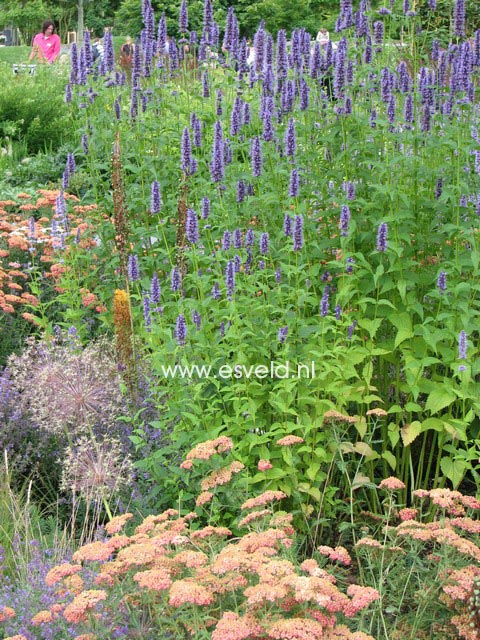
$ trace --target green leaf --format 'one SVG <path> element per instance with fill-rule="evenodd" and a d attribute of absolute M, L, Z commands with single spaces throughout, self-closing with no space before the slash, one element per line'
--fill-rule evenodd
<path fill-rule="evenodd" d="M 457 398 L 456 394 L 451 390 L 444 388 L 439 389 L 434 389 L 429 395 L 427 399 L 425 409 L 433 414 L 438 412 L 452 404 Z"/>
<path fill-rule="evenodd" d="M 410 445 L 422 431 L 422 424 L 418 421 L 413 421 L 412 423 L 408 424 L 401 428 L 401 435 L 404 446 Z"/>
<path fill-rule="evenodd" d="M 379 328 L 382 323 L 383 318 L 378 318 L 374 320 L 371 320 L 367 318 L 361 318 L 358 322 L 359 326 L 367 331 L 372 339 L 374 338 Z"/>
<path fill-rule="evenodd" d="M 449 457 L 443 457 L 440 465 L 442 471 L 447 478 L 452 482 L 454 489 L 459 485 L 462 480 L 467 469 L 467 465 L 466 461 L 462 460 L 453 460 Z"/>
<path fill-rule="evenodd" d="M 396 469 L 397 460 L 395 456 L 389 451 L 386 451 L 382 453 L 381 457 L 387 461 L 392 470 Z"/>

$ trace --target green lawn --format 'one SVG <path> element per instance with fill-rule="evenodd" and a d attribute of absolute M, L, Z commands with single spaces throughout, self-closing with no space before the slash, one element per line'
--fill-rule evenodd
<path fill-rule="evenodd" d="M 19 63 L 23 63 L 28 62 L 28 57 L 32 48 L 28 46 L 4 46 L 0 48 L 0 63 L 5 62 L 9 64 Z"/>

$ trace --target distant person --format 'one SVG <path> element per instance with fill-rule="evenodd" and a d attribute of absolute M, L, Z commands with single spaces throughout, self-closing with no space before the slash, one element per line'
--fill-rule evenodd
<path fill-rule="evenodd" d="M 318 31 L 316 38 L 316 41 L 323 47 L 327 45 L 330 40 L 330 35 L 327 29 L 323 28 Z"/>
<path fill-rule="evenodd" d="M 30 60 L 34 59 L 38 61 L 38 62 L 51 64 L 56 61 L 60 53 L 61 44 L 59 36 L 55 34 L 55 25 L 53 21 L 48 20 L 43 23 L 41 34 L 40 32 L 34 37 L 32 45 L 32 51 L 29 58 Z"/>
<path fill-rule="evenodd" d="M 134 52 L 134 45 L 132 41 L 131 37 L 127 37 L 125 43 L 121 46 L 120 53 L 120 63 L 121 67 L 126 68 L 130 68 L 131 66 L 133 56 Z"/>

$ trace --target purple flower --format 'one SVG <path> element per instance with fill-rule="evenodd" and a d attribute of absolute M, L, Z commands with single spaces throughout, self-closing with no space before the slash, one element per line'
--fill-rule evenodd
<path fill-rule="evenodd" d="M 179 290 L 181 286 L 181 279 L 182 281 L 180 270 L 176 267 L 175 266 L 172 270 L 171 275 L 171 288 L 172 292 L 174 292 L 179 291 Z"/>
<path fill-rule="evenodd" d="M 193 311 L 192 312 L 192 320 L 195 325 L 197 330 L 200 330 L 201 326 L 201 317 L 199 313 L 195 310 Z"/>
<path fill-rule="evenodd" d="M 161 290 L 158 276 L 155 271 L 151 280 L 150 293 L 151 301 L 155 304 L 159 304 L 161 295 Z"/>
<path fill-rule="evenodd" d="M 198 220 L 196 212 L 193 209 L 189 208 L 187 209 L 186 228 L 186 236 L 188 241 L 192 244 L 197 244 L 199 241 L 199 237 Z"/>
<path fill-rule="evenodd" d="M 231 243 L 231 235 L 230 231 L 226 230 L 223 235 L 222 240 L 222 250 L 227 251 L 230 249 Z"/>
<path fill-rule="evenodd" d="M 287 127 L 284 140 L 285 148 L 285 155 L 293 160 L 296 152 L 296 142 L 295 123 L 293 118 L 290 118 Z"/>
<path fill-rule="evenodd" d="M 202 219 L 206 220 L 208 217 L 210 213 L 210 202 L 209 198 L 205 196 L 202 200 L 202 208 L 201 215 Z"/>
<path fill-rule="evenodd" d="M 351 340 L 353 336 L 353 334 L 358 323 L 357 320 L 354 320 L 350 326 L 349 326 L 347 331 L 348 335 L 348 339 Z"/>
<path fill-rule="evenodd" d="M 128 275 L 130 282 L 134 282 L 139 280 L 139 270 L 138 259 L 135 254 L 130 254 L 128 258 Z"/>
<path fill-rule="evenodd" d="M 349 227 L 351 216 L 349 207 L 346 205 L 342 205 L 339 226 L 341 232 L 341 236 L 347 237 L 349 232 Z"/>
<path fill-rule="evenodd" d="M 281 269 L 282 268 L 278 267 L 275 272 L 275 279 L 278 285 L 281 281 Z"/>
<path fill-rule="evenodd" d="M 287 212 L 286 214 L 285 212 L 283 224 L 283 228 L 284 236 L 288 237 L 292 235 L 292 220 Z"/>
<path fill-rule="evenodd" d="M 216 109 L 216 114 L 219 118 L 223 113 L 223 108 L 222 104 L 223 98 L 223 93 L 221 89 L 217 89 L 216 92 L 216 103 L 215 111 Z"/>
<path fill-rule="evenodd" d="M 265 232 L 261 234 L 259 242 L 259 246 L 260 252 L 263 255 L 267 255 L 269 250 L 269 234 Z"/>
<path fill-rule="evenodd" d="M 309 104 L 309 87 L 307 83 L 303 77 L 300 83 L 300 101 L 299 106 L 301 111 L 307 111 Z"/>
<path fill-rule="evenodd" d="M 276 61 L 276 66 L 277 78 L 281 79 L 287 76 L 288 69 L 287 46 L 287 38 L 285 30 L 280 29 L 277 34 Z"/>
<path fill-rule="evenodd" d="M 239 134 L 241 129 L 242 121 L 243 101 L 237 96 L 235 98 L 232 110 L 230 124 L 230 135 L 235 136 Z"/>
<path fill-rule="evenodd" d="M 412 93 L 408 93 L 405 99 L 404 113 L 405 123 L 414 123 L 414 102 Z"/>
<path fill-rule="evenodd" d="M 209 72 L 205 71 L 202 77 L 202 94 L 204 98 L 208 98 L 210 96 L 209 79 L 208 73 Z"/>
<path fill-rule="evenodd" d="M 214 137 L 212 153 L 212 160 L 210 166 L 210 171 L 212 182 L 220 182 L 224 176 L 224 149 L 223 132 L 221 122 L 217 121 L 214 127 Z"/>
<path fill-rule="evenodd" d="M 286 340 L 288 333 L 289 329 L 288 326 L 284 326 L 279 328 L 278 333 L 278 341 L 280 344 L 284 344 Z"/>
<path fill-rule="evenodd" d="M 252 174 L 255 178 L 261 176 L 262 172 L 262 158 L 261 143 L 260 138 L 257 136 L 252 139 L 251 146 L 251 156 Z"/>
<path fill-rule="evenodd" d="M 192 158 L 191 151 L 191 143 L 189 131 L 187 127 L 185 127 L 182 134 L 181 145 L 181 168 L 184 173 L 188 175 L 191 171 Z"/>
<path fill-rule="evenodd" d="M 463 360 L 467 359 L 467 338 L 466 333 L 463 329 L 459 334 L 458 341 L 458 359 Z"/>
<path fill-rule="evenodd" d="M 236 199 L 237 203 L 240 203 L 244 201 L 246 192 L 245 184 L 243 180 L 239 180 L 237 183 L 237 192 Z"/>
<path fill-rule="evenodd" d="M 420 128 L 422 132 L 429 132 L 431 128 L 431 109 L 429 105 L 430 104 L 425 104 L 423 108 L 423 116 L 421 122 Z"/>
<path fill-rule="evenodd" d="M 215 300 L 219 300 L 221 296 L 220 293 L 220 288 L 218 284 L 218 282 L 215 282 L 212 289 L 212 296 L 214 299 Z"/>
<path fill-rule="evenodd" d="M 247 231 L 245 238 L 245 247 L 252 247 L 254 243 L 254 239 L 255 235 L 253 229 L 249 228 Z"/>
<path fill-rule="evenodd" d="M 325 286 L 323 295 L 321 299 L 320 306 L 320 315 L 323 317 L 327 316 L 327 315 L 329 311 L 329 286 Z"/>
<path fill-rule="evenodd" d="M 338 320 L 340 320 L 342 312 L 342 309 L 340 305 L 338 303 L 335 308 L 335 318 Z"/>
<path fill-rule="evenodd" d="M 299 193 L 299 175 L 298 170 L 294 168 L 291 172 L 290 176 L 289 191 L 289 197 L 298 197 Z"/>
<path fill-rule="evenodd" d="M 155 180 L 152 182 L 151 189 L 151 214 L 157 214 L 161 211 L 162 201 L 159 182 Z"/>
<path fill-rule="evenodd" d="M 202 123 L 193 111 L 190 118 L 190 122 L 193 134 L 193 143 L 195 147 L 200 148 L 202 145 Z"/>
<path fill-rule="evenodd" d="M 235 249 L 238 249 L 242 247 L 242 234 L 241 230 L 238 228 L 234 230 L 233 235 L 233 244 Z"/>
<path fill-rule="evenodd" d="M 184 315 L 180 314 L 177 318 L 176 322 L 175 331 L 175 335 L 177 342 L 179 346 L 183 346 L 186 341 L 187 331 L 187 327 Z"/>
<path fill-rule="evenodd" d="M 233 294 L 235 289 L 235 265 L 234 260 L 229 260 L 226 267 L 225 274 L 225 281 L 227 289 L 227 297 L 230 302 L 233 298 Z"/>
<path fill-rule="evenodd" d="M 353 257 L 348 257 L 346 260 L 346 272 L 350 274 L 353 273 L 353 266 L 355 262 L 355 261 Z"/>
<path fill-rule="evenodd" d="M 377 251 L 383 252 L 387 250 L 388 238 L 388 226 L 386 222 L 384 222 L 379 225 L 377 233 Z"/>
<path fill-rule="evenodd" d="M 68 83 L 65 88 L 65 92 L 64 99 L 65 103 L 69 104 L 72 100 L 72 92 L 71 85 Z"/>
<path fill-rule="evenodd" d="M 182 0 L 179 17 L 179 28 L 181 33 L 184 34 L 188 29 L 188 9 L 186 0 Z"/>
<path fill-rule="evenodd" d="M 445 271 L 441 271 L 438 277 L 437 282 L 437 286 L 439 290 L 442 294 L 446 291 L 447 283 L 447 275 Z"/>
<path fill-rule="evenodd" d="M 465 0 L 455 0 L 454 17 L 454 35 L 458 37 L 465 37 Z"/>
<path fill-rule="evenodd" d="M 293 241 L 293 250 L 298 251 L 302 249 L 304 244 L 304 235 L 303 231 L 304 223 L 302 215 L 296 215 L 294 220 L 293 231 L 290 229 L 290 233 L 285 233 L 286 229 L 285 228 L 286 217 L 284 220 L 284 235 L 292 235 Z M 289 218 L 288 216 L 288 220 L 292 220 Z M 291 221 L 290 222 L 290 226 L 291 228 Z"/>

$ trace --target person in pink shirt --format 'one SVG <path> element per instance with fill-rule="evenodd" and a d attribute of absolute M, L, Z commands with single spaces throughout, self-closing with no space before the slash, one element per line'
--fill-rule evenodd
<path fill-rule="evenodd" d="M 54 33 L 55 27 L 53 21 L 48 20 L 43 23 L 42 32 L 36 35 L 33 40 L 32 49 L 30 56 L 30 60 L 35 59 L 39 62 L 45 62 L 49 64 L 53 63 L 59 56 L 61 44 L 59 36 Z"/>

